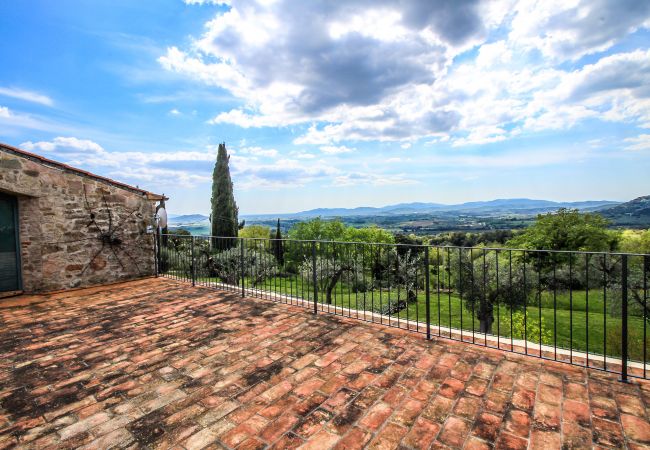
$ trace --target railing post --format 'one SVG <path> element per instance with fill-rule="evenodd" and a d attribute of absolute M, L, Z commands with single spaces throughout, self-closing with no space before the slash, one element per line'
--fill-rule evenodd
<path fill-rule="evenodd" d="M 628 382 L 628 304 L 628 262 L 627 255 L 623 254 L 621 261 L 622 266 L 621 281 L 621 299 L 622 303 L 621 305 L 622 323 L 621 332 L 622 336 L 621 349 L 621 375 L 620 382 Z"/>
<path fill-rule="evenodd" d="M 316 243 L 312 240 L 312 269 L 313 293 L 314 301 L 313 310 L 314 314 L 317 314 L 318 294 L 317 280 L 316 263 Z"/>
<path fill-rule="evenodd" d="M 425 309 L 426 313 L 426 331 L 427 339 L 430 340 L 431 338 L 430 312 L 430 282 L 429 253 L 429 249 L 428 244 L 425 248 L 425 287 L 426 305 Z"/>
<path fill-rule="evenodd" d="M 160 269 L 160 259 L 159 236 L 159 229 L 157 226 L 155 231 L 153 239 L 154 243 L 153 242 L 154 258 L 154 265 L 155 275 L 156 279 L 159 275 Z"/>
<path fill-rule="evenodd" d="M 196 281 L 195 262 L 195 237 L 191 235 L 191 272 L 192 286 L 195 286 Z"/>
<path fill-rule="evenodd" d="M 241 281 L 241 294 L 242 298 L 245 297 L 245 277 L 244 256 L 244 240 L 240 238 L 240 259 Z"/>

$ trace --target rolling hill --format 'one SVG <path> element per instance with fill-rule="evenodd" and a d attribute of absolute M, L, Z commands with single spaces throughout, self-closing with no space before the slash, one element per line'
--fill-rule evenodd
<path fill-rule="evenodd" d="M 438 213 L 447 214 L 492 215 L 517 214 L 532 215 L 556 210 L 560 208 L 573 208 L 592 211 L 620 204 L 619 202 L 605 200 L 597 201 L 565 202 L 519 198 L 517 199 L 499 199 L 488 201 L 467 202 L 465 203 L 448 205 L 436 203 L 403 203 L 379 207 L 335 208 L 320 208 L 289 214 L 273 214 L 247 215 L 242 217 L 252 219 L 267 219 L 272 218 L 299 219 L 318 217 L 328 218 L 337 217 L 370 216 L 378 216 L 412 214 L 434 214 Z"/>
<path fill-rule="evenodd" d="M 622 226 L 648 226 L 650 223 L 650 195 L 648 196 L 643 196 L 621 204 L 608 208 L 599 211 L 603 216 L 611 220 L 615 225 Z"/>

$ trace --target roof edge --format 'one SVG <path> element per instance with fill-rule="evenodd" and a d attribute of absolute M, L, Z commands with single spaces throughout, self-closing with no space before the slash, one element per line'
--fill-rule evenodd
<path fill-rule="evenodd" d="M 44 165 L 56 168 L 112 185 L 119 188 L 142 194 L 148 199 L 153 201 L 168 200 L 169 198 L 163 195 L 154 193 L 143 189 L 102 176 L 53 160 L 44 157 L 40 155 L 23 150 L 5 143 L 0 142 L 0 150 L 40 163 Z"/>

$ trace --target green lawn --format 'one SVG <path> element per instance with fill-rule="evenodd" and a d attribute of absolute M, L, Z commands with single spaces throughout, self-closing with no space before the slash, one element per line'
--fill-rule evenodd
<path fill-rule="evenodd" d="M 542 292 L 540 296 L 532 294 L 525 312 L 526 340 L 539 343 L 539 318 L 542 317 L 542 343 L 550 345 L 555 344 L 559 347 L 615 357 L 621 355 L 621 318 L 612 316 L 604 300 L 602 291 L 590 290 L 587 294 L 585 290 L 571 292 Z M 430 319 L 432 325 L 467 330 L 470 335 L 473 329 L 478 334 L 479 322 L 465 303 L 453 293 L 443 292 L 437 293 L 433 279 L 430 294 Z M 394 289 L 386 289 L 355 293 L 349 280 L 345 279 L 338 283 L 333 293 L 331 306 L 324 304 L 325 296 L 323 292 L 319 292 L 320 309 L 340 307 L 362 311 L 377 311 L 380 306 L 396 302 L 398 298 L 405 299 L 405 291 Z M 271 277 L 255 287 L 263 291 L 313 300 L 313 288 L 308 279 L 299 275 Z M 511 309 L 508 305 L 501 305 L 494 310 L 495 321 L 491 333 L 506 338 L 524 339 L 524 310 Z M 632 360 L 643 361 L 644 357 L 643 341 L 644 321 L 642 317 L 630 316 L 628 320 L 629 340 L 629 355 Z M 424 291 L 418 291 L 417 300 L 392 317 L 426 323 L 426 297 Z M 214 283 L 219 281 L 213 278 L 199 277 L 197 283 Z M 511 313 L 519 320 L 520 326 L 513 325 L 511 334 Z M 650 354 L 650 336 L 646 336 L 646 341 Z M 252 288 L 250 279 L 245 279 L 245 285 Z"/>

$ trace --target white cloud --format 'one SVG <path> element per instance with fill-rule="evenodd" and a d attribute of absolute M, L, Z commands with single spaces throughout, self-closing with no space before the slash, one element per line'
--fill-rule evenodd
<path fill-rule="evenodd" d="M 90 140 L 79 139 L 74 137 L 57 137 L 50 141 L 44 141 L 34 142 L 28 141 L 21 144 L 20 147 L 30 151 L 41 151 L 51 153 L 77 153 L 79 152 L 93 154 L 106 154 L 105 150 L 98 144 Z"/>
<path fill-rule="evenodd" d="M 302 151 L 292 151 L 289 155 L 299 159 L 315 159 L 316 155 L 313 154 L 308 152 Z"/>
<path fill-rule="evenodd" d="M 259 156 L 273 158 L 278 155 L 278 151 L 275 149 L 267 149 L 260 147 L 242 147 L 237 151 L 242 154 L 247 154 L 255 156 Z"/>
<path fill-rule="evenodd" d="M 51 106 L 54 104 L 53 100 L 49 97 L 45 95 L 35 92 L 21 89 L 13 87 L 0 87 L 0 96 L 4 96 L 18 99 L 47 106 Z"/>
<path fill-rule="evenodd" d="M 455 123 L 442 117 L 446 111 L 431 107 L 432 83 L 444 74 L 454 55 L 487 30 L 481 19 L 483 12 L 495 10 L 497 2 L 436 5 L 418 0 L 407 0 L 398 11 L 391 1 L 381 1 L 369 6 L 365 1 L 356 0 L 344 3 L 331 2 L 315 5 L 289 1 L 254 3 L 232 2 L 231 10 L 219 14 L 206 24 L 206 32 L 184 51 L 172 46 L 159 60 L 163 67 L 207 84 L 225 89 L 245 104 L 241 107 L 220 113 L 209 122 L 214 124 L 227 123 L 244 127 L 273 127 L 317 121 L 335 125 L 353 121 L 354 134 L 360 138 L 373 140 L 377 134 L 383 134 L 386 140 L 400 139 L 401 135 L 429 135 L 429 128 L 444 128 L 446 132 Z M 303 139 L 323 144 L 338 140 L 335 135 L 331 138 Z M 431 126 L 435 116 L 442 120 Z"/>
<path fill-rule="evenodd" d="M 199 184 L 210 182 L 216 156 L 216 146 L 209 146 L 203 151 L 191 151 L 155 152 L 149 153 L 130 151 L 109 151 L 93 141 L 74 137 L 57 137 L 49 141 L 25 142 L 20 146 L 26 150 L 38 152 L 59 161 L 97 173 L 104 174 L 132 184 L 145 185 L 148 189 L 165 190 L 174 186 L 193 187 Z M 293 158 L 277 158 L 279 154 L 278 150 L 252 146 L 231 150 L 230 167 L 238 189 L 244 190 L 262 188 L 267 189 L 300 187 L 313 182 L 327 182 L 340 175 L 348 173 L 323 161 L 304 158 L 305 153 L 298 154 Z"/>
<path fill-rule="evenodd" d="M 267 163 L 260 164 L 246 160 L 233 159 L 232 168 L 233 177 L 238 179 L 237 187 L 241 189 L 274 188 L 293 188 L 300 187 L 312 182 L 329 180 L 342 172 L 340 170 L 326 164 L 300 161 L 296 159 L 282 159 Z"/>
<path fill-rule="evenodd" d="M 78 167 L 139 185 L 147 183 L 150 189 L 157 187 L 163 188 L 178 185 L 190 187 L 200 182 L 206 182 L 210 180 L 209 172 L 215 159 L 216 151 L 196 152 L 183 151 L 169 152 L 156 152 L 150 153 L 126 151 L 122 152 L 108 151 L 99 144 L 91 140 L 81 139 L 74 137 L 56 137 L 50 141 L 24 142 L 19 146 L 25 150 L 39 153 L 56 160 Z M 205 174 L 197 173 L 197 169 L 204 169 Z"/>
<path fill-rule="evenodd" d="M 379 41 L 396 41 L 404 38 L 409 35 L 409 30 L 401 25 L 402 17 L 401 12 L 388 9 L 382 9 L 370 10 L 370 9 L 346 18 L 342 21 L 335 22 L 331 22 L 328 27 L 329 35 L 334 39 L 341 39 L 347 35 L 354 34 L 375 39 Z"/>
<path fill-rule="evenodd" d="M 505 140 L 506 138 L 506 131 L 496 126 L 481 126 L 474 129 L 465 137 L 455 139 L 451 145 L 455 147 L 467 145 L 479 145 L 493 143 Z"/>
<path fill-rule="evenodd" d="M 626 147 L 627 150 L 637 151 L 641 151 L 650 150 L 650 134 L 640 134 L 639 136 L 632 138 L 627 138 L 623 141 L 632 144 Z"/>
<path fill-rule="evenodd" d="M 67 128 L 66 126 L 49 121 L 32 115 L 19 112 L 15 112 L 4 106 L 0 106 L 0 132 L 12 133 L 16 131 L 16 129 L 30 129 L 35 130 L 55 132 L 63 130 Z"/>
<path fill-rule="evenodd" d="M 422 0 L 406 0 L 398 4 L 385 0 L 311 3 L 288 0 L 249 2 L 233 0 L 227 12 L 219 12 L 205 24 L 204 32 L 183 49 L 172 45 L 159 60 L 162 67 L 229 94 L 240 101 L 239 106 L 215 115 L 208 123 L 236 125 L 243 128 L 277 127 L 310 124 L 306 131 L 294 137 L 293 144 L 337 148 L 350 141 L 396 141 L 405 146 L 423 138 L 437 142 L 452 141 L 455 146 L 500 142 L 520 134 L 555 129 L 568 129 L 587 119 L 631 123 L 650 128 L 649 53 L 646 49 L 604 56 L 598 53 L 613 47 L 632 32 L 650 26 L 650 2 L 634 0 L 551 0 L 542 2 L 529 0 L 448 2 L 439 3 Z M 591 64 L 572 66 L 564 63 L 578 60 L 583 55 L 594 55 Z M 471 48 L 477 48 L 474 60 L 454 57 Z"/>
<path fill-rule="evenodd" d="M 207 4 L 216 5 L 229 5 L 231 1 L 227 0 L 183 0 L 184 3 L 188 5 L 203 5 Z"/>
<path fill-rule="evenodd" d="M 354 151 L 357 149 L 351 148 L 350 148 L 344 145 L 338 146 L 334 146 L 328 145 L 330 146 L 322 146 L 320 147 L 320 151 L 329 155 L 334 155 L 338 154 L 349 153 Z"/>
<path fill-rule="evenodd" d="M 526 47 L 539 50 L 544 56 L 560 61 L 572 59 L 606 50 L 612 46 L 623 37 L 641 27 L 647 27 L 650 10 L 650 3 L 646 1 L 632 0 L 548 0 L 542 1 L 522 0 L 517 2 L 509 36 L 510 40 Z"/>
<path fill-rule="evenodd" d="M 357 185 L 387 186 L 394 185 L 408 185 L 417 184 L 419 183 L 407 174 L 383 174 L 359 172 L 352 172 L 336 176 L 333 181 L 332 186 L 337 187 L 347 187 Z"/>
<path fill-rule="evenodd" d="M 181 114 L 181 113 L 178 109 L 174 108 L 169 111 L 169 113 L 170 115 L 177 116 Z"/>

